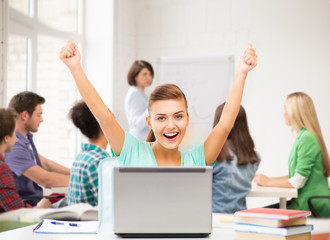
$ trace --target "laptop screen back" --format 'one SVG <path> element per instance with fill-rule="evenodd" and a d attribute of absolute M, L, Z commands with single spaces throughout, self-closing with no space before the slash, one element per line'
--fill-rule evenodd
<path fill-rule="evenodd" d="M 114 167 L 114 223 L 113 227 L 116 234 L 210 234 L 212 227 L 212 167 Z"/>

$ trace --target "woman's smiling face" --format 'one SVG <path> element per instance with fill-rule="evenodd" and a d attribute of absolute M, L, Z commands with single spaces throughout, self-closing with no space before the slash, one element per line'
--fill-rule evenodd
<path fill-rule="evenodd" d="M 189 117 L 187 111 L 187 107 L 183 99 L 173 99 L 171 100 L 160 100 L 153 103 L 150 109 L 150 115 L 148 118 L 148 125 L 153 131 L 157 142 L 161 144 L 164 148 L 169 149 L 174 149 L 178 147 L 182 140 L 185 134 L 189 121 Z"/>

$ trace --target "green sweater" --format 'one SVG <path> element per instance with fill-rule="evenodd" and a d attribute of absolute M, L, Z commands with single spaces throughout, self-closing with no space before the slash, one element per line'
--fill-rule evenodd
<path fill-rule="evenodd" d="M 298 196 L 288 207 L 288 209 L 305 210 L 310 210 L 307 201 L 310 196 L 330 196 L 328 181 L 323 172 L 324 170 L 321 150 L 318 141 L 314 135 L 303 127 L 299 132 L 292 148 L 289 158 L 289 178 L 293 177 L 297 173 L 307 178 L 307 180 L 304 186 L 298 190 Z M 314 199 L 312 201 L 313 205 L 321 217 L 330 217 L 330 199 Z"/>

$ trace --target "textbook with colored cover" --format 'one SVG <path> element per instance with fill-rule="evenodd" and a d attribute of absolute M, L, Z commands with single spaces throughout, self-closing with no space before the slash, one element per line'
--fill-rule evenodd
<path fill-rule="evenodd" d="M 303 225 L 284 227 L 269 227 L 256 225 L 246 224 L 235 224 L 234 226 L 234 230 L 240 232 L 249 232 L 266 234 L 275 235 L 287 236 L 299 234 L 304 233 L 309 233 L 313 230 L 313 225 Z"/>
<path fill-rule="evenodd" d="M 273 219 L 286 220 L 304 217 L 310 216 L 312 212 L 308 211 L 293 210 L 283 209 L 263 208 L 254 208 L 252 209 L 248 209 L 240 211 L 235 212 L 234 216 L 237 217 L 243 217 L 258 218 Z"/>
<path fill-rule="evenodd" d="M 236 235 L 236 240 L 310 240 L 311 238 L 311 234 L 309 233 L 304 233 L 295 235 L 287 236 L 273 235 L 257 233 L 245 232 L 237 232 Z"/>
<path fill-rule="evenodd" d="M 307 220 L 307 218 L 306 217 L 290 219 L 290 220 L 269 219 L 260 218 L 240 217 L 235 216 L 233 220 L 235 224 L 236 223 L 241 223 L 259 225 L 273 227 L 293 226 L 296 225 L 302 225 L 306 224 Z"/>

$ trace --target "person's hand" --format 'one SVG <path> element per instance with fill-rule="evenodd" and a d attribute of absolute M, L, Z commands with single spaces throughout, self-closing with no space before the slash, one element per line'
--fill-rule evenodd
<path fill-rule="evenodd" d="M 80 66 L 80 62 L 81 58 L 80 53 L 74 41 L 70 40 L 66 42 L 66 43 L 62 48 L 59 55 L 61 60 L 71 71 Z"/>
<path fill-rule="evenodd" d="M 36 208 L 50 208 L 52 207 L 52 203 L 47 199 L 45 198 L 43 198 L 37 203 Z"/>
<path fill-rule="evenodd" d="M 242 55 L 239 60 L 238 68 L 238 72 L 239 71 L 243 73 L 246 74 L 255 67 L 257 66 L 257 61 L 258 57 L 254 49 L 253 49 L 251 44 L 249 44 L 249 45 L 244 51 Z"/>
<path fill-rule="evenodd" d="M 262 174 L 256 174 L 254 177 L 253 182 L 254 182 L 258 185 L 263 186 L 267 186 L 269 182 L 270 178 Z"/>

